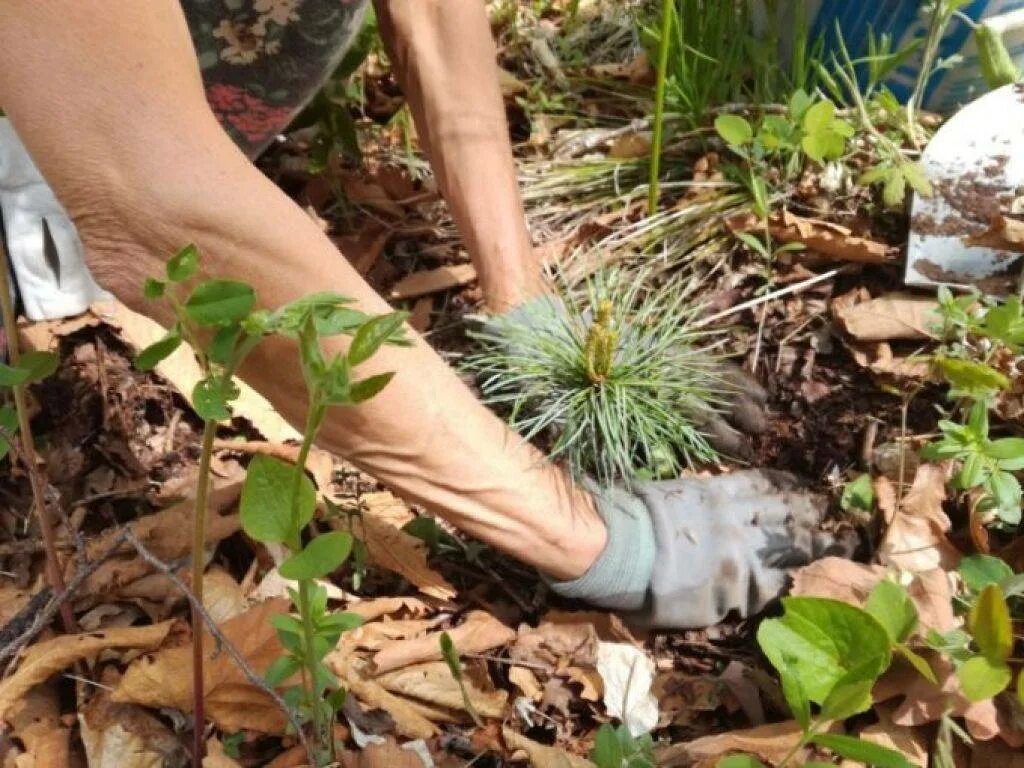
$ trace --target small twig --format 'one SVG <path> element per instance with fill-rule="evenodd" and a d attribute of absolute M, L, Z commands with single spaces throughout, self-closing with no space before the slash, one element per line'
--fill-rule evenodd
<path fill-rule="evenodd" d="M 232 643 L 228 640 L 204 607 L 189 588 L 168 564 L 158 558 L 140 541 L 130 529 L 122 528 L 120 534 L 123 539 L 133 546 L 143 560 L 171 581 L 174 585 L 187 599 L 194 613 L 200 617 L 220 649 L 224 650 L 241 671 L 249 683 L 263 692 L 281 709 L 304 749 L 311 765 L 316 765 L 314 754 L 300 724 L 292 710 L 284 700 L 251 666 Z M 193 632 L 201 632 L 201 627 L 193 627 Z M 197 723 L 196 727 L 201 729 L 202 725 Z"/>
<path fill-rule="evenodd" d="M 826 281 L 851 270 L 852 266 L 848 265 L 830 270 L 826 272 L 742 303 L 695 322 L 693 328 L 701 328 L 737 313 L 748 310 L 782 297 L 801 292 L 819 283 Z"/>
<path fill-rule="evenodd" d="M 17 654 L 24 646 L 30 642 L 49 624 L 52 619 L 68 602 L 85 581 L 107 560 L 115 554 L 126 540 L 125 534 L 121 531 L 101 557 L 97 558 L 78 570 L 63 592 L 55 594 L 45 606 L 38 613 L 28 628 L 0 649 L 0 662 Z M 8 623 L 8 627 L 17 622 L 20 616 L 16 616 Z M 4 638 L 4 630 L 0 630 L 0 639 Z M 31 602 L 24 610 L 33 606 Z"/>

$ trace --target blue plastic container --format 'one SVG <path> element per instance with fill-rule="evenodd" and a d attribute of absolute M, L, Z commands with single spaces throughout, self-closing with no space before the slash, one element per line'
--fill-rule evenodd
<path fill-rule="evenodd" d="M 833 50 L 836 42 L 835 25 L 837 20 L 853 57 L 867 54 L 868 31 L 890 34 L 899 47 L 926 35 L 929 19 L 920 0 L 807 0 L 808 18 L 812 19 L 811 34 L 813 40 L 820 34 L 825 38 L 826 51 Z M 940 46 L 940 60 L 958 54 L 963 59 L 950 69 L 939 71 L 931 78 L 923 105 L 929 110 L 946 113 L 988 91 L 981 74 L 971 28 L 961 20 L 954 18 Z M 982 19 L 1002 30 L 1007 47 L 1020 69 L 1024 70 L 1024 0 L 975 0 L 960 9 L 965 15 L 977 21 Z M 898 98 L 905 100 L 909 97 L 919 72 L 920 54 L 896 71 L 887 84 Z"/>

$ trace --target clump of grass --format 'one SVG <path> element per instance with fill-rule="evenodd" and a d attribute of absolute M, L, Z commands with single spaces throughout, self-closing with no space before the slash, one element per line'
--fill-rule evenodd
<path fill-rule="evenodd" d="M 687 300 L 684 285 L 652 285 L 647 272 L 604 272 L 588 280 L 579 290 L 566 290 L 495 320 L 477 335 L 482 348 L 468 358 L 468 367 L 476 376 L 485 401 L 507 411 L 510 424 L 527 439 L 544 437 L 552 460 L 563 460 L 577 476 L 587 474 L 606 486 L 617 481 L 673 476 L 684 466 L 713 461 L 717 456 L 699 426 L 720 404 L 727 388 L 720 375 L 714 335 L 695 329 L 697 308 Z"/>

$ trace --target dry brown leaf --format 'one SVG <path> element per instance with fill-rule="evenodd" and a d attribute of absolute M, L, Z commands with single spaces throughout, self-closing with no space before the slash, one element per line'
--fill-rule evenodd
<path fill-rule="evenodd" d="M 971 757 L 970 768 L 1024 768 L 1024 752 L 1018 747 L 1011 747 L 999 740 L 975 743 L 971 751 Z"/>
<path fill-rule="evenodd" d="M 524 93 L 528 90 L 525 84 L 504 68 L 498 67 L 498 78 L 503 98 L 510 98 Z"/>
<path fill-rule="evenodd" d="M 471 611 L 460 625 L 448 631 L 454 646 L 460 654 L 479 654 L 510 643 L 516 636 L 516 632 L 486 612 L 480 611 Z M 394 641 L 384 646 L 372 658 L 378 674 L 424 661 L 440 660 L 442 656 L 439 640 L 441 633 L 435 632 L 421 637 Z"/>
<path fill-rule="evenodd" d="M 28 691 L 22 701 L 9 718 L 11 729 L 11 736 L 21 742 L 25 750 L 23 758 L 19 760 L 18 766 L 31 760 L 31 768 L 65 768 L 70 762 L 70 730 L 61 720 L 58 693 L 55 685 L 51 683 L 37 686 Z"/>
<path fill-rule="evenodd" d="M 876 702 L 899 696 L 903 697 L 893 710 L 892 721 L 899 726 L 918 726 L 940 720 L 948 709 L 954 716 L 963 718 L 971 736 L 980 741 L 987 741 L 1001 735 L 1018 748 L 1024 741 L 1024 734 L 1011 728 L 1001 715 L 995 700 L 990 699 L 978 702 L 969 702 L 960 691 L 957 677 L 950 661 L 932 653 L 925 654 L 941 686 L 933 685 L 907 664 L 896 663 L 878 683 L 874 692 Z"/>
<path fill-rule="evenodd" d="M 447 708 L 466 711 L 458 683 L 445 662 L 439 661 L 413 665 L 375 677 L 375 681 L 389 692 Z M 499 718 L 504 715 L 508 697 L 507 691 L 496 689 L 484 676 L 466 674 L 463 680 L 471 702 L 481 716 Z M 480 686 L 477 681 L 486 684 Z"/>
<path fill-rule="evenodd" d="M 613 142 L 608 151 L 608 157 L 618 159 L 633 159 L 649 156 L 651 151 L 651 135 L 647 133 L 636 133 L 630 132 L 617 137 Z"/>
<path fill-rule="evenodd" d="M 100 326 L 101 320 L 90 311 L 76 316 L 52 320 L 32 321 L 22 318 L 18 320 L 19 336 L 26 349 L 37 351 L 57 351 L 60 339 L 76 332 L 84 328 Z"/>
<path fill-rule="evenodd" d="M 883 705 L 876 707 L 874 711 L 880 721 L 862 730 L 858 735 L 861 739 L 895 751 L 905 756 L 911 763 L 920 768 L 927 768 L 929 757 L 927 735 L 923 730 L 897 725 L 892 722 L 892 707 Z M 841 765 L 853 768 L 861 764 L 845 762 Z"/>
<path fill-rule="evenodd" d="M 355 762 L 355 768 L 424 768 L 424 764 L 415 751 L 398 745 L 394 739 L 386 736 L 383 744 L 369 744 L 356 755 Z"/>
<path fill-rule="evenodd" d="M 150 713 L 135 705 L 112 703 L 105 692 L 91 699 L 79 714 L 80 731 L 90 768 L 162 768 L 169 765 L 185 765 L 186 755 L 179 739 L 168 727 Z"/>
<path fill-rule="evenodd" d="M 826 557 L 793 571 L 792 596 L 831 597 L 863 608 L 870 593 L 877 583 L 885 577 L 887 570 L 884 566 L 863 564 L 838 557 Z M 945 632 L 960 625 L 952 609 L 952 591 L 945 571 L 938 568 L 914 574 L 914 579 L 907 588 L 908 594 L 918 610 L 921 633 L 930 629 Z"/>
<path fill-rule="evenodd" d="M 438 731 L 434 724 L 406 699 L 390 693 L 369 677 L 367 663 L 360 659 L 352 657 L 343 658 L 333 652 L 326 657 L 325 664 L 338 676 L 350 693 L 369 707 L 383 709 L 391 715 L 395 722 L 395 729 L 399 735 L 409 738 L 430 738 Z"/>
<path fill-rule="evenodd" d="M 220 567 L 214 567 L 207 571 L 203 580 L 203 604 L 212 620 L 219 625 L 244 612 L 248 605 L 248 601 L 243 592 L 241 587 L 229 573 Z"/>
<path fill-rule="evenodd" d="M 298 459 L 300 446 L 292 444 L 285 444 L 266 441 L 232 440 L 215 440 L 214 448 L 218 450 L 231 451 L 245 454 L 262 455 L 273 457 L 285 462 L 294 464 Z M 306 463 L 306 469 L 312 476 L 321 493 L 330 493 L 333 484 L 334 464 L 332 455 L 321 449 L 314 447 L 310 450 Z"/>
<path fill-rule="evenodd" d="M 32 590 L 19 588 L 13 583 L 6 582 L 6 576 L 4 581 L 0 583 L 0 627 L 5 626 L 29 601 L 33 595 Z"/>
<path fill-rule="evenodd" d="M 529 668 L 518 666 L 513 666 L 509 669 L 508 676 L 510 682 L 521 690 L 524 695 L 535 702 L 539 701 L 543 694 L 543 690 L 536 676 Z"/>
<path fill-rule="evenodd" d="M 932 368 L 926 360 L 909 357 L 899 357 L 894 354 L 888 342 L 851 342 L 844 343 L 858 364 L 877 374 L 917 380 L 929 380 L 933 378 Z"/>
<path fill-rule="evenodd" d="M 784 210 L 770 216 L 769 227 L 773 239 L 784 243 L 801 242 L 809 249 L 817 253 L 841 261 L 868 264 L 878 264 L 893 263 L 899 259 L 899 249 L 880 242 L 853 235 L 851 230 L 835 223 L 801 217 Z"/>
<path fill-rule="evenodd" d="M 889 523 L 880 547 L 879 556 L 881 562 L 911 572 L 922 572 L 940 568 L 947 571 L 955 568 L 962 555 L 949 541 L 946 535 L 951 527 L 951 522 L 943 510 L 942 503 L 946 496 L 945 486 L 948 470 L 945 465 L 925 463 L 919 466 L 912 485 L 904 497 L 899 509 L 893 509 L 890 500 L 896 498 L 894 493 L 878 494 L 879 506 Z M 881 477 L 876 479 L 876 488 L 889 482 Z"/>
<path fill-rule="evenodd" d="M 434 308 L 434 300 L 432 296 L 425 296 L 416 300 L 411 311 L 410 316 L 408 321 L 410 326 L 419 333 L 424 333 L 429 329 L 432 315 Z"/>
<path fill-rule="evenodd" d="M 27 692 L 56 673 L 62 671 L 78 661 L 94 656 L 101 651 L 114 648 L 127 649 L 131 648 L 150 649 L 159 646 L 167 637 L 174 622 L 169 621 L 148 626 L 116 628 L 98 632 L 70 635 L 60 635 L 33 645 L 25 652 L 14 674 L 0 682 L 0 720 L 8 718 L 12 707 L 18 703 Z"/>
<path fill-rule="evenodd" d="M 374 221 L 358 232 L 339 236 L 331 239 L 359 274 L 365 277 L 371 270 L 395 232 L 390 228 L 385 227 Z"/>
<path fill-rule="evenodd" d="M 204 633 L 206 660 L 204 668 L 207 717 L 223 730 L 229 732 L 246 729 L 273 734 L 282 734 L 286 723 L 284 715 L 264 692 L 250 684 L 228 654 L 218 649 L 214 640 L 208 633 Z M 192 706 L 191 644 L 166 648 L 138 659 L 130 666 L 112 696 L 114 701 L 153 707 L 170 707 L 189 712 Z M 237 649 L 257 673 L 261 674 L 284 652 L 269 621 L 273 616 L 287 611 L 288 603 L 283 600 L 271 600 L 256 605 L 220 626 L 224 635 Z"/>
<path fill-rule="evenodd" d="M 476 279 L 476 271 L 472 264 L 457 264 L 413 273 L 408 275 L 399 281 L 390 291 L 389 298 L 396 300 L 409 299 L 468 284 Z"/>
<path fill-rule="evenodd" d="M 214 737 L 208 740 L 206 744 L 207 753 L 202 762 L 203 768 L 242 768 L 241 764 L 226 754 L 222 743 L 218 738 Z M 305 760 L 305 751 L 303 751 Z"/>
<path fill-rule="evenodd" d="M 421 617 L 430 612 L 432 608 L 417 597 L 382 597 L 351 603 L 346 606 L 346 611 L 361 616 L 366 623 L 374 622 L 378 619 L 395 614 L 407 615 L 412 618 Z"/>
<path fill-rule="evenodd" d="M 521 750 L 526 753 L 533 768 L 595 768 L 594 764 L 589 760 L 569 753 L 559 748 L 545 745 L 531 740 L 507 727 L 502 727 L 502 734 L 504 741 L 510 750 Z"/>
<path fill-rule="evenodd" d="M 247 420 L 269 441 L 277 443 L 301 440 L 301 435 L 277 413 L 267 400 L 241 380 L 237 380 L 241 395 L 231 404 L 234 414 Z M 129 309 L 118 301 L 95 304 L 89 309 L 92 313 L 117 330 L 120 337 L 135 351 L 139 351 L 160 339 L 166 334 L 166 330 L 154 321 Z M 203 373 L 190 348 L 184 343 L 178 350 L 159 364 L 156 369 L 157 373 L 166 379 L 182 394 L 189 398 L 196 383 L 203 378 Z"/>
<path fill-rule="evenodd" d="M 682 768 L 694 765 L 713 766 L 720 758 L 730 754 L 743 753 L 754 755 L 770 765 L 778 764 L 799 742 L 802 734 L 799 724 L 794 721 L 781 722 L 699 738 L 690 742 L 673 745 L 657 751 L 657 764 L 663 768 Z"/>
<path fill-rule="evenodd" d="M 597 660 L 598 638 L 592 623 L 558 623 L 545 620 L 535 629 L 524 624 L 520 629 L 514 645 L 510 650 L 510 656 L 513 661 L 546 668 L 551 671 L 558 671 L 571 666 L 594 667 Z"/>
<path fill-rule="evenodd" d="M 591 73 L 600 79 L 614 79 L 627 80 L 631 83 L 638 84 L 649 82 L 653 82 L 654 71 L 646 52 L 642 51 L 631 60 L 627 62 L 612 62 L 592 65 L 590 69 Z"/>
<path fill-rule="evenodd" d="M 998 214 L 991 220 L 989 229 L 982 233 L 970 236 L 964 239 L 965 245 L 986 247 L 998 250 L 1024 253 L 1024 221 L 1008 218 Z"/>
<path fill-rule="evenodd" d="M 443 600 L 448 600 L 456 596 L 456 590 L 444 577 L 427 565 L 428 548 L 423 541 L 401 530 L 401 525 L 414 517 L 402 500 L 389 493 L 378 494 L 367 494 L 360 499 L 364 506 L 361 518 L 361 531 L 371 562 L 399 574 L 425 594 Z M 340 529 L 347 530 L 347 521 L 335 520 L 331 523 Z"/>
<path fill-rule="evenodd" d="M 843 330 L 857 340 L 867 342 L 899 340 L 930 340 L 935 338 L 935 327 L 941 325 L 938 302 L 932 298 L 896 292 L 856 304 L 838 307 L 833 306 L 834 317 Z"/>

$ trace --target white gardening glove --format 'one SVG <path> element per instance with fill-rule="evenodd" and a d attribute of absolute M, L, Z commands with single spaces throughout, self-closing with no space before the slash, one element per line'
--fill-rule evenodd
<path fill-rule="evenodd" d="M 83 247 L 73 224 L 36 167 L 8 119 L 0 117 L 0 211 L 7 248 L 26 315 L 33 320 L 53 319 L 83 313 L 93 302 L 112 299 L 110 295 L 96 284 L 85 264 Z"/>

